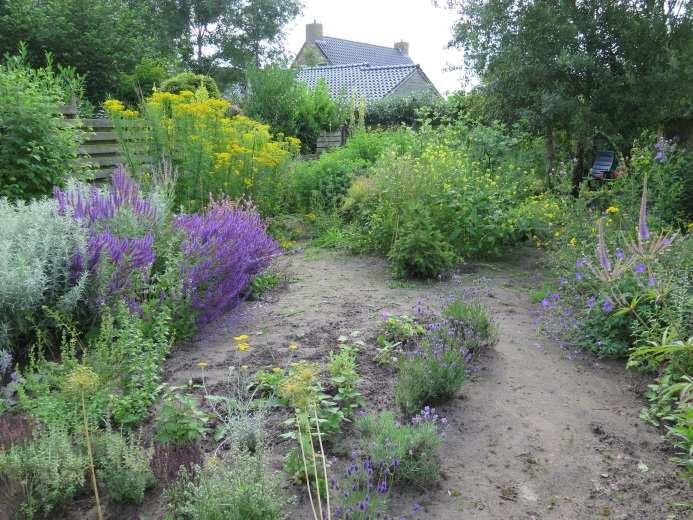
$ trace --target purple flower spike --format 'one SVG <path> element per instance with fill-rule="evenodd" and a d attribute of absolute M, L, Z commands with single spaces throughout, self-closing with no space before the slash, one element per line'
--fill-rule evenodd
<path fill-rule="evenodd" d="M 612 312 L 614 307 L 612 301 L 608 298 L 606 298 L 602 306 L 603 311 L 607 313 L 608 313 Z"/>
<path fill-rule="evenodd" d="M 650 236 L 649 229 L 647 223 L 647 185 L 645 179 L 641 200 L 641 204 L 639 216 L 639 226 L 638 228 L 640 241 L 647 241 Z"/>
<path fill-rule="evenodd" d="M 644 273 L 646 271 L 646 267 L 645 264 L 641 263 L 638 263 L 634 269 L 635 273 L 640 274 Z"/>
<path fill-rule="evenodd" d="M 596 303 L 596 298 L 593 296 L 592 296 L 588 298 L 586 302 L 587 307 L 591 310 L 594 306 Z"/>
<path fill-rule="evenodd" d="M 621 261 L 625 258 L 625 255 L 622 249 L 621 248 L 617 248 L 615 251 L 615 255 L 618 260 Z"/>

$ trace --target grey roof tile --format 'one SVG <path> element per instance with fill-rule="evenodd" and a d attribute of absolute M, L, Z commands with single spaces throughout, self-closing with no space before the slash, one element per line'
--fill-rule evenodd
<path fill-rule="evenodd" d="M 407 65 L 415 65 L 410 57 L 393 47 L 387 47 L 358 42 L 332 37 L 323 37 L 315 41 L 316 44 L 325 55 L 329 65 L 343 65 L 361 63 L 368 63 L 374 66 Z"/>
<path fill-rule="evenodd" d="M 325 80 L 328 86 L 331 97 L 338 98 L 343 96 L 347 98 L 354 96 L 363 97 L 368 102 L 382 99 L 406 78 L 419 68 L 413 64 L 382 66 L 373 66 L 367 62 L 351 64 L 331 66 L 305 67 L 301 68 L 296 77 L 313 89 L 321 79 Z"/>

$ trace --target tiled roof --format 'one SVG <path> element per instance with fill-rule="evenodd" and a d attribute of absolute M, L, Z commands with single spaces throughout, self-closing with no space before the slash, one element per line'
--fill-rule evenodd
<path fill-rule="evenodd" d="M 325 55 L 329 65 L 345 65 L 361 63 L 368 63 L 374 66 L 414 65 L 413 61 L 405 54 L 398 49 L 391 47 L 387 47 L 358 42 L 332 37 L 325 37 L 315 40 L 315 43 Z"/>
<path fill-rule="evenodd" d="M 328 85 L 331 97 L 336 98 L 344 96 L 348 98 L 355 95 L 363 98 L 367 101 L 374 101 L 384 97 L 419 67 L 415 64 L 383 66 L 373 66 L 368 63 L 351 64 L 332 66 L 305 67 L 300 69 L 297 75 L 297 79 L 305 83 L 312 88 L 316 86 L 320 79 L 324 79 Z"/>

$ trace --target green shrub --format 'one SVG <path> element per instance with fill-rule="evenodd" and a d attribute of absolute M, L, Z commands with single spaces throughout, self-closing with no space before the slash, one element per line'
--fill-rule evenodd
<path fill-rule="evenodd" d="M 63 185 L 69 175 L 79 175 L 84 169 L 77 159 L 77 152 L 82 140 L 83 133 L 74 125 L 66 124 L 58 109 L 69 100 L 71 94 L 79 92 L 80 84 L 72 71 L 65 69 L 53 70 L 50 60 L 47 68 L 33 69 L 27 65 L 25 49 L 18 56 L 9 58 L 0 67 L 0 196 L 10 199 L 27 199 L 49 195 L 55 185 Z"/>
<path fill-rule="evenodd" d="M 155 483 L 154 475 L 150 467 L 150 453 L 142 449 L 137 443 L 135 438 L 125 439 L 122 434 L 115 432 L 107 432 L 100 435 L 95 442 L 95 457 L 97 481 L 104 490 L 107 497 L 113 502 L 131 504 L 142 504 L 145 491 Z"/>
<path fill-rule="evenodd" d="M 429 92 L 407 96 L 390 97 L 368 104 L 365 114 L 365 122 L 366 126 L 390 127 L 402 124 L 412 127 L 418 126 L 421 117 L 431 112 L 437 112 L 445 105 L 445 101 L 436 94 Z"/>
<path fill-rule="evenodd" d="M 287 501 L 281 494 L 279 480 L 270 472 L 265 453 L 259 450 L 252 454 L 242 450 L 233 450 L 227 459 L 221 460 L 214 458 L 203 468 L 197 468 L 192 474 L 182 471 L 177 481 L 165 493 L 169 513 L 173 519 L 218 520 L 279 520 L 287 517 L 286 509 Z"/>
<path fill-rule="evenodd" d="M 207 433 L 208 415 L 200 409 L 195 398 L 189 395 L 183 395 L 173 392 L 165 396 L 163 403 L 157 414 L 155 422 L 155 436 L 160 443 L 172 443 L 180 445 L 187 444 L 201 439 Z"/>
<path fill-rule="evenodd" d="M 462 345 L 452 344 L 444 339 L 435 335 L 431 335 L 423 340 L 416 351 L 405 356 L 399 362 L 395 393 L 395 400 L 405 416 L 410 417 L 426 406 L 439 404 L 453 398 L 459 390 L 465 380 L 465 360 L 462 349 Z"/>
<path fill-rule="evenodd" d="M 160 88 L 161 91 L 178 94 L 182 91 L 196 92 L 201 87 L 205 88 L 210 98 L 220 98 L 221 94 L 215 80 L 211 77 L 206 75 L 198 74 L 191 72 L 182 72 L 163 81 Z"/>
<path fill-rule="evenodd" d="M 18 500 L 19 504 L 16 513 L 21 518 L 31 519 L 37 514 L 48 517 L 56 514 L 59 509 L 69 501 L 83 484 L 87 465 L 85 457 L 74 448 L 67 432 L 62 429 L 53 429 L 35 436 L 33 440 L 23 445 L 12 447 L 5 451 L 0 450 L 0 479 L 7 497 L 5 503 L 9 505 Z"/>
<path fill-rule="evenodd" d="M 388 259 L 395 276 L 402 278 L 433 278 L 444 275 L 453 268 L 455 261 L 455 253 L 440 231 L 433 226 L 430 214 L 421 206 L 414 206 L 405 213 L 404 222 L 394 243 L 388 255 Z"/>
<path fill-rule="evenodd" d="M 458 298 L 447 304 L 443 310 L 443 316 L 446 321 L 446 327 L 454 336 L 454 341 L 463 346 L 472 352 L 477 352 L 482 348 L 492 345 L 497 341 L 497 327 L 487 310 L 479 301 L 465 301 Z"/>
<path fill-rule="evenodd" d="M 361 450 L 371 461 L 374 467 L 388 467 L 392 473 L 392 481 L 418 486 L 427 486 L 436 482 L 440 477 L 440 457 L 438 451 L 442 443 L 441 424 L 446 422 L 435 414 L 435 410 L 427 409 L 417 416 L 413 422 L 408 424 L 400 424 L 392 412 L 385 411 L 376 417 L 366 415 L 356 418 L 355 426 L 362 436 L 360 443 Z"/>
<path fill-rule="evenodd" d="M 303 153 L 315 153 L 317 138 L 322 130 L 338 130 L 346 118 L 346 110 L 330 97 L 327 85 L 324 81 L 319 82 L 313 90 L 295 79 L 296 69 L 287 69 L 277 66 L 269 66 L 262 69 L 249 69 L 246 73 L 248 84 L 248 94 L 243 104 L 246 115 L 271 126 L 273 132 L 300 138 Z"/>
<path fill-rule="evenodd" d="M 69 217 L 58 215 L 57 204 L 51 200 L 10 203 L 0 197 L 0 300 L 0 348 L 13 350 L 16 358 L 26 356 L 28 346 L 41 335 L 45 336 L 53 325 L 53 320 L 45 313 L 47 307 L 68 315 L 73 312 L 85 294 L 87 286 L 86 276 L 74 281 L 71 268 L 73 256 L 77 253 L 84 255 L 86 248 L 86 229 Z"/>
<path fill-rule="evenodd" d="M 119 98 L 124 101 L 133 104 L 137 104 L 141 98 L 150 95 L 154 88 L 162 83 L 167 76 L 170 66 L 165 60 L 147 57 L 143 57 L 131 73 L 122 73 L 120 80 Z"/>

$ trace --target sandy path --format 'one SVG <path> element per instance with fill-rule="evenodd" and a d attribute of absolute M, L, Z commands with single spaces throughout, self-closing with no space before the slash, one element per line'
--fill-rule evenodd
<path fill-rule="evenodd" d="M 500 326 L 500 342 L 479 361 L 479 369 L 456 400 L 441 408 L 451 423 L 443 454 L 445 478 L 438 489 L 424 492 L 413 491 L 394 503 L 403 515 L 414 499 L 424 506 L 420 519 L 647 519 L 686 518 L 686 513 L 669 504 L 691 500 L 690 488 L 675 476 L 676 468 L 666 461 L 670 455 L 658 432 L 637 418 L 643 404 L 633 390 L 639 379 L 624 372 L 622 364 L 597 362 L 588 356 L 575 358 L 536 334 L 526 292 L 538 275 L 534 255 L 525 250 L 518 259 L 470 267 L 472 272 L 438 284 L 400 285 L 391 280 L 382 259 L 343 256 L 323 251 L 310 251 L 288 257 L 281 262 L 294 280 L 285 289 L 274 292 L 267 301 L 245 303 L 232 317 L 208 330 L 190 347 L 177 349 L 167 365 L 170 382 L 183 383 L 200 372 L 194 367 L 199 360 L 210 364 L 207 374 L 209 384 L 223 380 L 228 365 L 248 364 L 251 369 L 285 358 L 289 340 L 300 342 L 299 358 L 322 359 L 335 345 L 336 337 L 357 329 L 372 343 L 381 312 L 410 313 L 418 301 L 436 308 L 445 297 L 483 277 L 486 287 L 483 298 L 493 311 Z M 370 363 L 368 350 L 362 358 L 363 390 L 371 409 L 392 407 L 392 375 Z M 250 333 L 252 349 L 240 357 L 232 348 L 232 335 Z"/>

